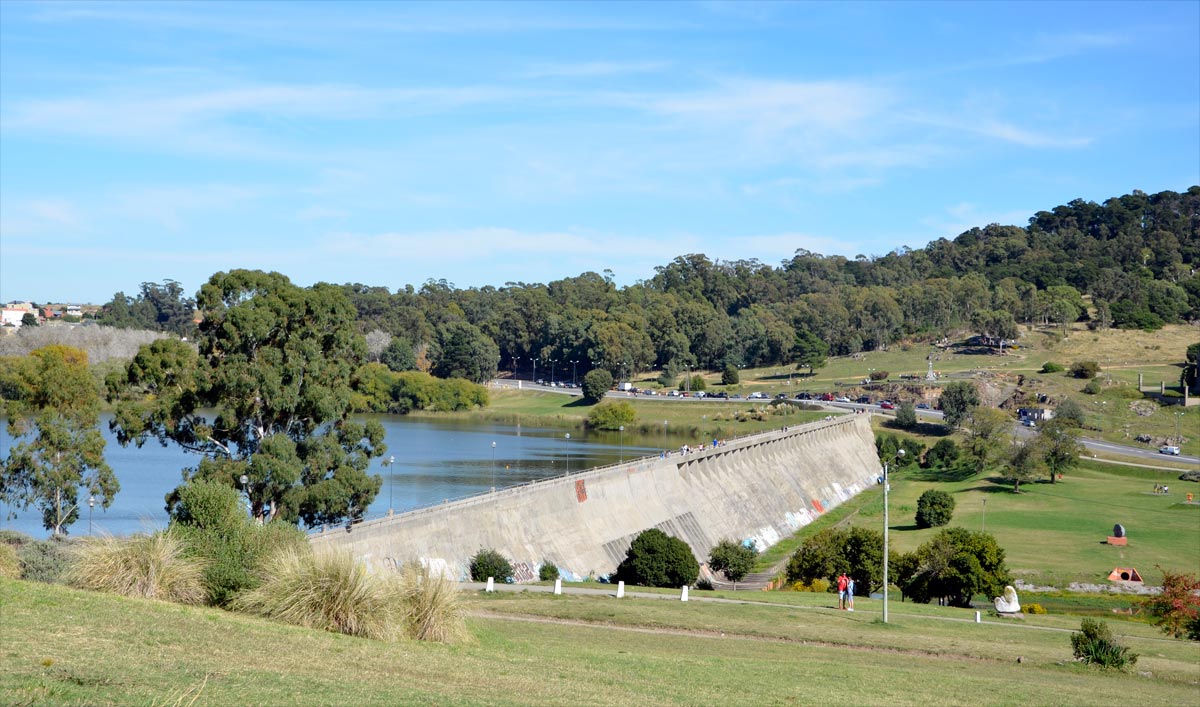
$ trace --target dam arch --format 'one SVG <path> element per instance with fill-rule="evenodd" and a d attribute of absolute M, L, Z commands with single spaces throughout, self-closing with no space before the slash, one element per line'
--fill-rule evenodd
<path fill-rule="evenodd" d="M 373 571 L 384 571 L 414 559 L 458 579 L 467 579 L 470 558 L 481 548 L 493 548 L 514 562 L 517 582 L 537 580 L 537 568 L 544 559 L 554 563 L 568 581 L 603 576 L 615 570 L 638 533 L 653 526 L 686 542 L 701 562 L 720 539 L 753 540 L 762 551 L 873 484 L 881 472 L 868 415 L 850 415 L 747 436 L 687 454 L 644 458 L 545 480 L 309 535 L 314 549 L 342 549 L 365 561 Z"/>

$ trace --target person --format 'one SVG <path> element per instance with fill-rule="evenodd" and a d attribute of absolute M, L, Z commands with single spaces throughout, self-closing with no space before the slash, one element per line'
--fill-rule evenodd
<path fill-rule="evenodd" d="M 847 611 L 854 611 L 854 602 L 855 582 L 852 577 L 847 579 L 846 596 Z"/>
<path fill-rule="evenodd" d="M 839 609 L 846 609 L 846 591 L 848 583 L 848 576 L 843 572 L 837 577 L 837 584 L 839 599 Z"/>

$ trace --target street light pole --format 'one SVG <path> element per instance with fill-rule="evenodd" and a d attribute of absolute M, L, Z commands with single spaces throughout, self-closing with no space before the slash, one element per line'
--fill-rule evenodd
<path fill-rule="evenodd" d="M 883 605 L 882 620 L 885 625 L 888 621 L 888 604 L 889 564 L 888 560 L 889 546 L 889 507 L 888 503 L 889 485 L 889 460 L 884 461 L 884 473 L 881 481 L 884 492 L 884 533 L 883 556 Z M 896 457 L 902 459 L 906 453 L 902 448 L 896 451 Z"/>
<path fill-rule="evenodd" d="M 556 360 L 552 359 L 550 360 L 552 371 L 551 387 L 553 387 L 554 383 L 555 376 Z"/>
<path fill-rule="evenodd" d="M 620 439 L 620 451 L 619 462 L 623 464 L 623 433 L 625 428 L 622 424 L 620 427 L 619 425 Z"/>
<path fill-rule="evenodd" d="M 570 433 L 566 433 L 564 437 L 564 454 L 566 465 L 566 475 L 569 475 L 570 471 L 570 457 L 568 444 L 571 437 Z"/>
<path fill-rule="evenodd" d="M 497 444 L 494 440 L 491 443 L 492 454 L 491 475 L 491 491 L 495 493 L 495 468 L 496 450 Z"/>
<path fill-rule="evenodd" d="M 573 360 L 569 362 L 572 364 L 572 387 L 576 387 L 576 378 L 577 366 L 578 360 Z"/>
<path fill-rule="evenodd" d="M 536 384 L 537 379 L 536 378 L 536 371 L 537 357 L 531 357 L 532 364 L 533 368 L 532 379 L 531 377 L 531 382 Z"/>
<path fill-rule="evenodd" d="M 248 511 L 253 518 L 253 510 L 248 487 L 249 478 L 246 474 L 242 474 L 239 479 L 244 493 L 245 492 Z"/>
<path fill-rule="evenodd" d="M 387 482 L 389 494 L 389 514 L 392 513 L 394 507 L 392 500 L 392 476 L 390 472 L 390 469 L 394 463 L 395 459 L 394 454 L 382 462 L 382 464 L 387 471 L 388 469 Z"/>
<path fill-rule="evenodd" d="M 93 535 L 93 511 L 95 503 L 95 497 L 90 495 L 88 499 L 89 513 L 89 536 Z"/>
<path fill-rule="evenodd" d="M 986 503 L 987 499 L 986 497 L 982 499 L 982 510 L 983 508 L 982 517 L 981 532 L 986 532 Z"/>

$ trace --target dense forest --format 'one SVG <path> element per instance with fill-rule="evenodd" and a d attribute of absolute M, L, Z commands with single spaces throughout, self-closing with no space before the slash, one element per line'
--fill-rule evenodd
<path fill-rule="evenodd" d="M 1181 193 L 1166 191 L 1151 195 L 1138 191 L 1097 204 L 1080 200 L 1033 215 L 1026 227 L 990 225 L 931 243 L 923 249 L 900 249 L 882 256 L 849 258 L 799 251 L 776 267 L 754 260 L 712 261 L 702 254 L 683 255 L 657 269 L 653 278 L 619 289 L 608 274 L 586 273 L 546 284 L 508 283 L 501 287 L 459 289 L 442 279 L 394 291 L 382 286 L 347 284 L 341 287 L 354 306 L 372 358 L 395 370 L 426 370 L 437 376 L 484 381 L 499 370 L 562 380 L 600 366 L 619 378 L 657 368 L 671 377 L 687 367 L 704 369 L 794 364 L 815 347 L 837 356 L 882 348 L 901 340 L 937 340 L 964 330 L 1000 337 L 1014 336 L 1019 323 L 1063 324 L 1086 319 L 1090 326 L 1154 329 L 1169 323 L 1200 319 L 1200 185 Z M 102 324 L 189 333 L 195 302 L 170 280 L 144 284 L 135 298 L 118 292 L 97 316 Z"/>

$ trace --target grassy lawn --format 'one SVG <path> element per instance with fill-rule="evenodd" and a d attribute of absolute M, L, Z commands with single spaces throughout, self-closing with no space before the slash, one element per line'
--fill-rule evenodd
<path fill-rule="evenodd" d="M 468 608 L 479 613 L 468 621 L 477 642 L 463 646 L 379 642 L 317 632 L 224 612 L 80 592 L 56 586 L 0 580 L 0 702 L 17 705 L 465 705 L 568 705 L 598 701 L 635 705 L 1006 705 L 1029 704 L 1094 705 L 1101 695 L 1135 695 L 1139 705 L 1193 704 L 1200 665 L 1200 644 L 1160 639 L 1154 628 L 1134 623 L 1114 624 L 1114 631 L 1141 656 L 1135 673 L 1107 673 L 1072 663 L 1067 629 L 1078 628 L 1077 620 L 1059 616 L 1029 617 L 1026 621 L 972 623 L 968 612 L 894 603 L 892 624 L 878 624 L 875 603 L 860 599 L 860 610 L 852 614 L 829 609 L 830 597 L 776 592 L 793 603 L 760 604 L 691 602 L 534 594 L 468 595 Z"/>

